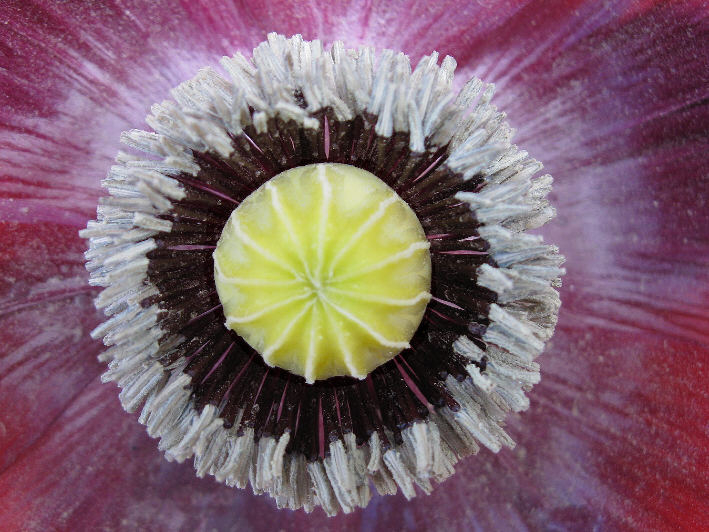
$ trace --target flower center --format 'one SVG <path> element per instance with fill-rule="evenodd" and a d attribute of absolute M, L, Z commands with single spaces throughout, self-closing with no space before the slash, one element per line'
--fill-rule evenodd
<path fill-rule="evenodd" d="M 431 277 L 430 247 L 418 218 L 407 204 L 386 184 L 368 171 L 344 164 L 319 163 L 295 168 L 278 174 L 246 198 L 232 213 L 214 252 L 215 282 L 226 318 L 226 326 L 236 332 L 262 355 L 266 363 L 305 377 L 307 382 L 338 376 L 366 377 L 370 372 L 405 349 L 419 325 L 430 297 Z"/>
<path fill-rule="evenodd" d="M 100 357 L 110 363 L 103 379 L 121 386 L 120 401 L 128 412 L 143 407 L 139 418 L 170 459 L 182 461 L 193 456 L 198 477 L 208 473 L 225 484 L 272 495 L 280 507 L 312 509 L 319 505 L 330 515 L 368 505 L 372 484 L 381 495 L 402 492 L 408 499 L 450 476 L 459 460 L 485 446 L 495 452 L 514 443 L 502 427 L 506 412 L 527 409 L 526 392 L 540 379 L 535 359 L 553 332 L 560 304 L 557 292 L 564 259 L 538 236 L 525 233 L 555 216 L 545 196 L 551 188 L 551 176 L 532 177 L 542 166 L 510 142 L 511 130 L 490 100 L 493 88 L 473 78 L 456 96 L 452 91 L 455 60 L 431 54 L 413 68 L 405 54 L 362 47 L 354 50 L 270 34 L 249 59 L 239 54 L 222 62 L 232 81 L 207 68 L 172 91 L 174 100 L 154 105 L 146 121 L 155 131 L 125 131 L 122 142 L 146 156 L 121 151 L 103 183 L 110 193 L 99 202 L 97 217 L 81 234 L 91 240 L 86 255 L 91 284 L 105 287 L 95 302 L 109 318 L 91 333 L 109 346 Z"/>

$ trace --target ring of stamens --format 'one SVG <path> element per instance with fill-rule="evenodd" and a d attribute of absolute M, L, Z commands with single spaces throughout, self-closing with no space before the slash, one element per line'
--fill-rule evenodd
<path fill-rule="evenodd" d="M 438 66 L 438 53 L 422 58 L 414 69 L 405 55 L 365 48 L 346 50 L 341 42 L 325 50 L 320 42 L 272 35 L 248 59 L 240 54 L 222 61 L 231 81 L 208 68 L 172 91 L 174 100 L 154 105 L 146 121 L 155 131 L 125 131 L 122 141 L 145 155 L 120 152 L 104 183 L 110 195 L 100 200 L 97 217 L 81 234 L 91 241 L 86 255 L 91 284 L 105 287 L 95 302 L 109 318 L 91 333 L 109 346 L 100 358 L 110 363 L 102 379 L 118 383 L 121 403 L 128 412 L 142 408 L 139 419 L 171 460 L 183 461 L 193 456 L 197 475 L 212 474 L 218 481 L 274 496 L 279 507 L 312 509 L 319 505 L 330 515 L 365 506 L 371 498 L 370 484 L 382 495 L 400 491 L 409 498 L 452 475 L 457 461 L 485 446 L 495 452 L 515 444 L 502 427 L 507 411 L 519 412 L 530 406 L 525 394 L 540 378 L 535 360 L 554 330 L 560 302 L 557 292 L 563 270 L 559 250 L 524 231 L 544 225 L 555 214 L 545 197 L 551 189 L 552 176 L 533 177 L 542 165 L 510 143 L 511 131 L 492 102 L 493 87 L 473 78 L 455 96 L 452 92 L 455 61 L 448 56 Z M 230 214 L 255 190 L 289 168 L 325 162 L 352 165 L 377 175 L 412 208 L 426 233 L 432 265 L 431 299 L 409 348 L 370 373 L 366 379 L 334 378 L 307 384 L 303 378 L 269 366 L 238 334 L 225 328 L 224 308 L 215 288 L 213 252 Z M 261 289 L 274 284 L 259 277 L 241 285 Z"/>

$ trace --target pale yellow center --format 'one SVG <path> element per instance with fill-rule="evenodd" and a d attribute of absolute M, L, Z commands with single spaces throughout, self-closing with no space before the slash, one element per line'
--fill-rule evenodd
<path fill-rule="evenodd" d="M 395 192 L 373 174 L 349 165 L 322 163 L 295 168 L 279 174 L 250 195 L 232 213 L 214 252 L 216 285 L 226 318 L 226 324 L 261 354 L 266 363 L 305 377 L 308 382 L 343 375 L 361 378 L 405 349 L 419 325 L 430 297 L 431 263 L 428 241 L 414 212 Z"/>

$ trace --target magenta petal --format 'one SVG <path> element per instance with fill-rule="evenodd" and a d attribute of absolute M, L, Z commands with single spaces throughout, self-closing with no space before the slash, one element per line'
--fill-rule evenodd
<path fill-rule="evenodd" d="M 44 529 L 50 526 L 65 530 L 85 530 L 101 528 L 166 530 L 208 528 L 226 524 L 236 526 L 240 523 L 246 526 L 258 516 L 279 515 L 270 511 L 266 500 L 218 485 L 212 481 L 196 479 L 190 465 L 177 466 L 167 463 L 134 418 L 125 414 L 116 400 L 116 388 L 94 381 L 66 410 L 56 421 L 54 429 L 0 477 L 0 489 L 4 493 L 3 504 L 10 511 L 4 514 L 4 525 L 12 529 Z"/>
<path fill-rule="evenodd" d="M 703 191 L 709 189 L 708 123 L 709 119 L 709 27 L 706 10 L 694 5 L 660 5 L 626 11 L 608 21 L 606 11 L 588 3 L 576 14 L 539 13 L 535 31 L 514 44 L 521 66 L 509 59 L 505 68 L 481 58 L 487 71 L 500 79 L 499 105 L 508 111 L 512 125 L 519 128 L 518 142 L 543 161 L 556 180 L 554 194 L 560 218 L 544 232 L 563 249 L 568 259 L 558 331 L 551 350 L 542 358 L 544 380 L 533 393 L 543 405 L 556 405 L 553 421 L 562 440 L 547 460 L 560 466 L 560 449 L 578 445 L 578 457 L 562 464 L 575 475 L 556 482 L 558 491 L 566 490 L 603 523 L 655 529 L 700 528 L 707 522 L 709 461 L 705 442 L 709 403 L 704 387 L 709 346 L 709 215 Z M 525 23 L 522 12 L 511 25 L 521 31 Z M 571 22 L 581 14 L 585 23 L 578 27 Z M 541 414 L 532 401 L 531 418 Z M 488 53 L 493 57 L 503 53 L 497 47 Z M 552 36 L 541 43 L 534 36 Z M 504 49 L 503 41 L 490 44 Z"/>
<path fill-rule="evenodd" d="M 11 529 L 209 529 L 238 528 L 489 529 L 699 529 L 709 521 L 709 458 L 707 451 L 709 324 L 709 158 L 707 154 L 709 25 L 701 2 L 599 2 L 329 3 L 247 2 L 239 6 L 204 1 L 175 3 L 4 2 L 0 10 L 0 133 L 0 214 L 7 224 L 0 228 L 0 474 L 0 523 Z M 477 75 L 498 84 L 497 101 L 519 132 L 516 140 L 555 175 L 559 221 L 544 232 L 568 257 L 558 334 L 541 360 L 543 381 L 531 394 L 531 411 L 511 419 L 510 430 L 519 447 L 496 455 L 486 452 L 461 464 L 457 475 L 426 497 L 407 502 L 400 496 L 374 499 L 366 510 L 329 520 L 322 515 L 277 511 L 270 500 L 195 478 L 190 465 L 167 464 L 134 418 L 121 412 L 114 387 L 97 384 L 99 344 L 86 337 L 97 320 L 81 264 L 83 247 L 75 233 L 93 213 L 100 182 L 117 150 L 120 130 L 141 126 L 149 105 L 167 96 L 169 88 L 224 54 L 248 50 L 272 31 L 404 50 L 416 57 L 434 49 L 457 57 L 462 75 Z"/>
<path fill-rule="evenodd" d="M 709 211 L 701 191 L 709 188 L 709 156 L 707 152 L 709 113 L 709 38 L 707 12 L 689 4 L 683 7 L 658 6 L 632 13 L 570 37 L 559 47 L 549 49 L 512 75 L 503 74 L 500 98 L 513 124 L 519 128 L 519 142 L 545 162 L 546 167 L 555 177 L 559 220 L 545 232 L 566 251 L 569 274 L 562 299 L 575 320 L 619 329 L 652 331 L 674 338 L 709 343 L 709 288 Z M 589 20 L 604 20 L 588 6 L 584 12 Z"/>
<path fill-rule="evenodd" d="M 80 228 L 94 214 L 100 183 L 118 150 L 120 131 L 142 126 L 150 105 L 169 96 L 169 90 L 207 64 L 214 64 L 223 53 L 233 53 L 234 46 L 205 39 L 211 34 L 195 26 L 186 12 L 142 2 L 134 6 L 69 2 L 3 2 L 0 12 L 4 30 L 0 36 L 0 94 L 4 95 L 0 103 L 0 205 L 4 219 L 28 223 L 45 222 L 65 223 Z"/>
<path fill-rule="evenodd" d="M 48 225 L 31 225 L 2 222 L 0 228 L 0 362 L 0 471 L 9 466 L 51 428 L 55 420 L 86 386 L 97 379 L 101 369 L 96 359 L 100 346 L 87 335 L 100 321 L 100 316 L 91 303 L 96 292 L 87 285 L 87 276 L 81 260 L 82 244 L 78 239 L 74 228 Z"/>

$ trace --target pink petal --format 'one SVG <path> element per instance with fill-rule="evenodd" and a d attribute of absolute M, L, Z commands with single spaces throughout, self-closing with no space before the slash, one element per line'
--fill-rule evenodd
<path fill-rule="evenodd" d="M 534 529 L 700 529 L 709 519 L 706 370 L 709 338 L 709 211 L 705 202 L 709 164 L 707 152 L 709 31 L 702 3 L 494 2 L 456 3 L 398 2 L 354 4 L 262 2 L 233 7 L 210 2 L 30 3 L 16 1 L 0 6 L 4 30 L 0 35 L 0 106 L 0 214 L 11 223 L 0 229 L 0 278 L 15 281 L 0 285 L 0 457 L 0 520 L 10 528 L 46 529 L 147 528 L 156 530 L 229 528 Z M 120 410 L 114 388 L 97 384 L 99 345 L 86 338 L 96 320 L 81 264 L 83 246 L 74 233 L 93 214 L 99 183 L 117 150 L 120 130 L 140 126 L 150 104 L 167 96 L 168 89 L 223 54 L 249 50 L 271 30 L 403 50 L 415 57 L 435 49 L 454 55 L 460 64 L 459 82 L 469 74 L 498 83 L 497 100 L 519 132 L 515 141 L 543 162 L 556 179 L 555 198 L 560 218 L 543 233 L 568 256 L 559 329 L 542 360 L 543 381 L 531 394 L 531 410 L 510 420 L 510 432 L 519 443 L 516 451 L 481 455 L 461 463 L 458 474 L 428 496 L 407 503 L 401 496 L 374 499 L 366 510 L 334 519 L 275 510 L 272 501 L 195 478 L 191 466 L 166 463 L 140 425 Z"/>
<path fill-rule="evenodd" d="M 11 222 L 0 222 L 0 350 L 0 471 L 8 466 L 47 431 L 64 410 L 89 383 L 96 380 L 101 369 L 96 359 L 100 346 L 87 335 L 100 321 L 99 313 L 92 306 L 94 290 L 87 285 L 87 276 L 81 260 L 82 244 L 76 237 L 76 230 L 63 226 L 18 224 Z"/>
<path fill-rule="evenodd" d="M 274 523 L 278 513 L 270 510 L 267 500 L 217 484 L 212 479 L 197 480 L 191 465 L 168 464 L 133 416 L 126 415 L 116 400 L 117 389 L 94 380 L 57 419 L 53 429 L 0 477 L 0 484 L 8 510 L 3 521 L 10 529 L 44 528 L 48 525 L 67 530 L 86 530 L 100 528 L 110 528 L 166 530 L 206 528 L 245 525 L 262 516 Z"/>
<path fill-rule="evenodd" d="M 0 70 L 0 91 L 4 96 L 3 111 L 0 115 L 0 181 L 2 188 L 0 203 L 4 219 L 31 223 L 50 221 L 81 227 L 94 214 L 100 183 L 120 147 L 120 131 L 144 126 L 144 118 L 152 104 L 168 97 L 170 89 L 206 65 L 215 64 L 222 54 L 235 52 L 235 48 L 219 40 L 207 41 L 211 34 L 194 25 L 186 12 L 144 3 L 135 6 L 70 2 L 54 3 L 4 2 L 0 10 L 4 30 L 0 39 L 2 66 Z"/>

